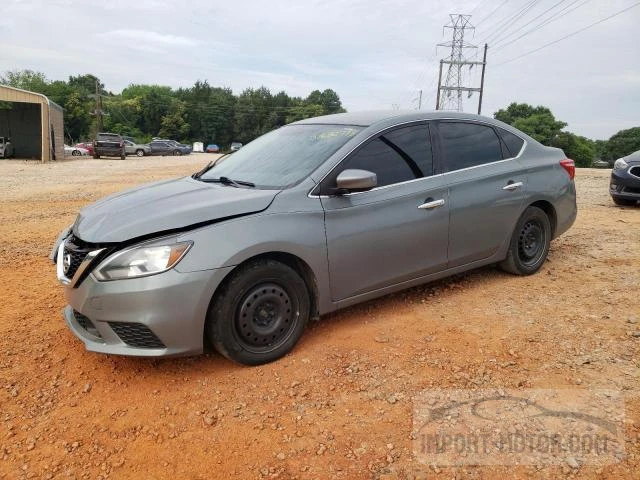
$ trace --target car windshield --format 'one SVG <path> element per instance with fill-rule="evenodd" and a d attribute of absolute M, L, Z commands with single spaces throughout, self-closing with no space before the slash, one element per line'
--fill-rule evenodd
<path fill-rule="evenodd" d="M 205 181 L 225 177 L 237 181 L 250 182 L 263 189 L 281 189 L 294 184 L 305 178 L 362 129 L 361 127 L 346 125 L 323 125 L 309 124 L 285 126 L 264 135 L 249 143 L 221 161 L 199 178 Z"/>

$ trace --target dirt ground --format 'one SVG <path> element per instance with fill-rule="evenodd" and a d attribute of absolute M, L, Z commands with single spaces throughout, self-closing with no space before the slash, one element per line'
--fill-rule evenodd
<path fill-rule="evenodd" d="M 280 361 L 261 367 L 240 367 L 213 353 L 193 358 L 161 360 L 113 357 L 87 352 L 62 322 L 63 291 L 47 258 L 54 239 L 83 206 L 107 194 L 142 182 L 188 174 L 202 167 L 212 156 L 197 156 L 110 160 L 75 159 L 46 165 L 17 161 L 0 162 L 0 453 L 0 478 L 155 478 L 319 478 L 408 479 L 433 478 L 640 478 L 640 303 L 640 208 L 616 208 L 607 194 L 609 170 L 579 169 L 576 179 L 580 212 L 573 229 L 552 243 L 549 259 L 539 274 L 525 278 L 507 275 L 491 267 L 396 294 L 333 314 L 310 326 L 296 350 Z M 412 452 L 412 397 L 426 388 L 502 388 L 614 389 L 624 394 L 626 454 L 618 463 L 599 467 L 579 464 L 440 468 L 418 463 Z"/>

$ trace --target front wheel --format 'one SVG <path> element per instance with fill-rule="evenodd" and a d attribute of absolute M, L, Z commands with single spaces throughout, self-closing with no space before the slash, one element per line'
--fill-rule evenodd
<path fill-rule="evenodd" d="M 174 156 L 181 156 L 182 154 L 183 153 L 179 150 L 175 150 L 174 152 Z"/>
<path fill-rule="evenodd" d="M 144 151 L 142 149 L 138 149 L 137 151 L 136 149 L 136 155 L 139 157 L 143 157 L 144 155 Z"/>
<path fill-rule="evenodd" d="M 247 365 L 258 365 L 267 363 L 282 357 L 292 350 L 304 331 L 310 315 L 310 301 L 309 292 L 304 281 L 297 272 L 288 266 L 272 260 L 259 260 L 240 267 L 232 273 L 215 296 L 208 314 L 206 334 L 216 350 L 230 360 Z"/>
<path fill-rule="evenodd" d="M 531 275 L 539 270 L 547 258 L 551 239 L 551 227 L 549 219 L 545 212 L 539 208 L 531 206 L 525 210 L 520 218 L 512 235 L 506 260 L 499 263 L 500 268 L 510 273 L 518 275 Z"/>
<path fill-rule="evenodd" d="M 72 151 L 72 156 L 80 156 L 81 153 L 79 152 L 81 151 L 75 150 Z"/>

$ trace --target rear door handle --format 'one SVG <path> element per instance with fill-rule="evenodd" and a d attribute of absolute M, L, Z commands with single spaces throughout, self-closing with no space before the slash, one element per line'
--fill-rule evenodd
<path fill-rule="evenodd" d="M 445 199 L 440 199 L 438 200 L 426 199 L 430 201 L 428 201 L 422 204 L 417 207 L 419 209 L 431 209 L 436 208 L 445 204 Z"/>
<path fill-rule="evenodd" d="M 518 188 L 523 186 L 523 182 L 510 182 L 505 186 L 501 189 L 508 191 L 512 191 L 517 189 Z"/>

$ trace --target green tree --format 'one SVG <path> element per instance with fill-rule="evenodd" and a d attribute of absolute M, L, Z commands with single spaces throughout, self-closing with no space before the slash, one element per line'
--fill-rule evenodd
<path fill-rule="evenodd" d="M 606 143 L 606 149 L 603 158 L 609 161 L 614 161 L 619 158 L 626 156 L 636 151 L 640 150 L 640 127 L 633 127 L 633 128 L 622 130 L 613 135 Z"/>
<path fill-rule="evenodd" d="M 161 119 L 161 127 L 159 131 L 159 136 L 164 138 L 175 139 L 179 139 L 183 141 L 187 140 L 190 127 L 184 118 L 186 107 L 184 102 L 175 99 L 168 113 Z"/>
<path fill-rule="evenodd" d="M 502 109 L 495 112 L 494 117 L 499 120 L 511 125 L 529 135 L 538 141 L 547 146 L 551 145 L 555 138 L 567 124 L 564 122 L 556 120 L 551 111 L 546 107 L 540 106 L 536 107 L 526 104 L 511 103 L 506 109 Z"/>
<path fill-rule="evenodd" d="M 44 73 L 27 70 L 20 70 L 6 71 L 4 75 L 0 79 L 0 84 L 2 84 L 21 89 L 43 94 L 47 95 L 47 89 L 49 82 Z"/>
<path fill-rule="evenodd" d="M 596 152 L 595 143 L 591 140 L 581 136 L 578 136 L 569 132 L 562 132 L 553 139 L 552 146 L 561 148 L 568 157 L 574 160 L 577 167 L 591 167 Z"/>

